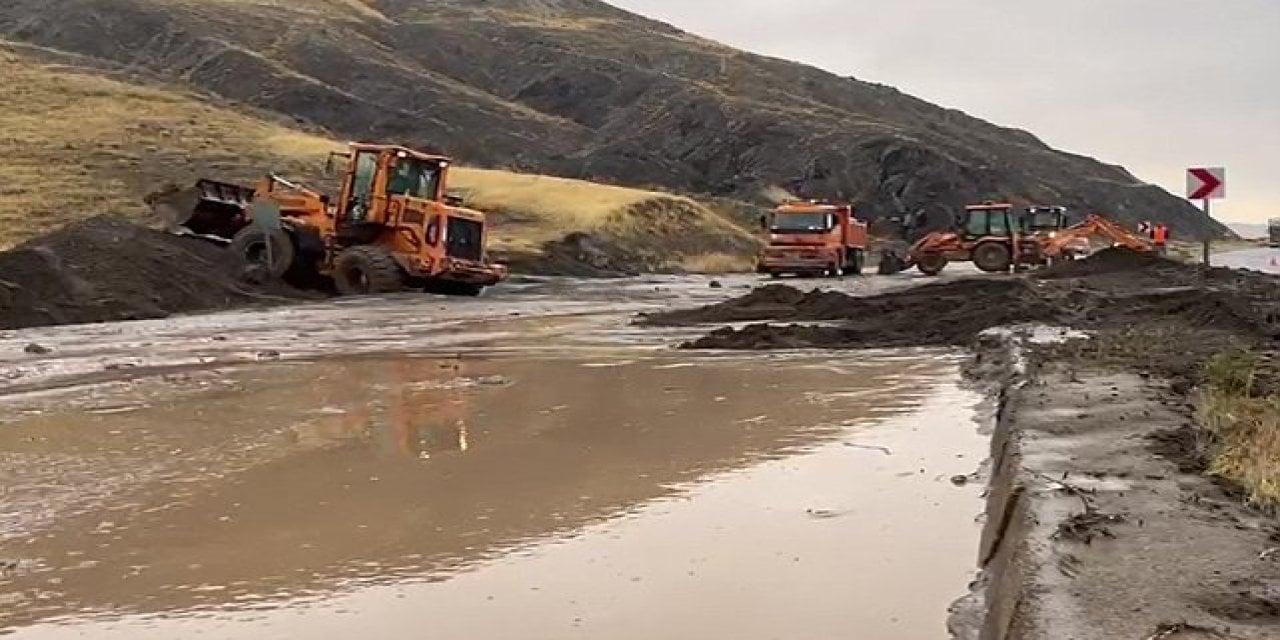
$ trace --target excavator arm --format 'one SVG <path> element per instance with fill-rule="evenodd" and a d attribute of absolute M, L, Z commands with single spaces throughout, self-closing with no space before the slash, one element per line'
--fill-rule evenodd
<path fill-rule="evenodd" d="M 1147 253 L 1155 251 L 1152 243 L 1104 217 L 1092 213 L 1082 222 L 1057 232 L 1047 240 L 1044 246 L 1045 255 L 1052 258 L 1061 256 L 1066 248 L 1075 241 L 1100 237 L 1110 241 L 1115 246 L 1122 246 L 1132 250 Z"/>

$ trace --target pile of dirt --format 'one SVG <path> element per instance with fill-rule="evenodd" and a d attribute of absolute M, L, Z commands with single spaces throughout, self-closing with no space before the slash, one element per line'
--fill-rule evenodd
<path fill-rule="evenodd" d="M 688 325 L 767 321 L 824 323 L 820 326 L 764 324 L 719 330 L 684 346 L 701 349 L 768 349 L 784 347 L 865 348 L 916 345 L 968 345 L 985 329 L 1016 324 L 1045 323 L 1106 333 L 1107 339 L 1095 341 L 1135 361 L 1145 354 L 1152 363 L 1165 362 L 1173 369 L 1196 361 L 1201 351 L 1235 343 L 1271 352 L 1280 340 L 1280 278 L 1263 274 L 1225 270 L 1209 270 L 1121 250 L 1110 250 L 1083 261 L 1061 267 L 1047 278 L 978 278 L 954 280 L 876 296 L 856 297 L 829 291 L 803 292 L 786 286 L 768 285 L 737 299 L 697 309 L 643 316 L 639 322 L 656 325 Z M 1193 332 L 1198 337 L 1184 345 Z"/>
<path fill-rule="evenodd" d="M 1120 272 L 1130 272 L 1167 268 L 1178 270 L 1181 264 L 1154 254 L 1137 252 L 1120 247 L 1106 249 L 1079 260 L 1059 263 L 1037 274 L 1039 279 L 1052 279 L 1081 277 Z"/>
<path fill-rule="evenodd" d="M 642 318 L 642 322 L 657 325 L 681 325 L 772 320 L 834 322 L 825 326 L 755 324 L 741 329 L 723 328 L 685 346 L 702 349 L 771 349 L 783 347 L 889 347 L 923 345 L 956 345 L 969 343 L 978 332 L 993 326 L 1023 322 L 1061 322 L 1064 318 L 1063 311 L 1038 296 L 1029 282 L 1020 281 L 971 279 L 935 284 L 889 294 L 858 298 L 837 292 L 816 290 L 806 293 L 784 285 L 770 285 L 738 299 L 700 309 L 659 314 Z"/>
<path fill-rule="evenodd" d="M 167 317 L 175 313 L 217 310 L 262 303 L 281 303 L 313 296 L 278 285 L 262 287 L 239 281 L 239 268 L 222 248 L 197 239 L 174 236 L 111 217 L 102 216 L 84 220 L 0 254 L 0 329 Z"/>
<path fill-rule="evenodd" d="M 506 264 L 514 273 L 543 276 L 591 277 L 622 277 L 639 275 L 642 271 L 655 272 L 660 270 L 661 264 L 656 264 L 609 237 L 599 234 L 574 232 L 561 239 L 544 243 L 539 254 L 504 254 L 494 251 L 494 258 L 499 262 Z"/>

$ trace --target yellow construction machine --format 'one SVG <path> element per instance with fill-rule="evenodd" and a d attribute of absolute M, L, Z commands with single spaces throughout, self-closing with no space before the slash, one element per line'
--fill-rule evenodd
<path fill-rule="evenodd" d="M 465 208 L 445 194 L 451 159 L 396 145 L 352 143 L 345 153 L 331 153 L 328 169 L 332 174 L 336 158 L 344 161 L 338 198 L 272 174 L 250 187 L 202 178 L 194 187 L 150 195 L 147 201 L 173 232 L 198 236 L 224 244 L 248 265 L 296 285 L 313 286 L 329 283 L 342 295 L 376 294 L 412 289 L 451 295 L 476 295 L 507 277 L 507 269 L 488 260 L 485 249 L 487 231 L 485 214 Z"/>

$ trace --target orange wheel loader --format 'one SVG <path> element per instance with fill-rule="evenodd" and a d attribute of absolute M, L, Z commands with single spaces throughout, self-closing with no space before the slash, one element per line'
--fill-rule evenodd
<path fill-rule="evenodd" d="M 445 196 L 450 159 L 395 145 L 355 143 L 344 153 L 330 154 L 330 170 L 336 157 L 346 160 L 337 199 L 272 174 L 252 187 L 201 179 L 193 189 L 154 194 L 147 201 L 173 232 L 219 241 L 250 264 L 300 287 L 322 286 L 329 282 L 342 295 L 379 294 L 414 288 L 449 295 L 474 296 L 507 277 L 507 269 L 486 259 L 486 219 L 483 213 L 463 208 Z M 253 223 L 255 203 L 269 202 L 279 207 L 280 228 L 274 231 Z"/>

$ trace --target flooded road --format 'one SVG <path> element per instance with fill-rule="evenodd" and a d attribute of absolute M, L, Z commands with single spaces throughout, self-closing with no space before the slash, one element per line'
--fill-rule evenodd
<path fill-rule="evenodd" d="M 946 604 L 960 595 L 972 573 L 981 505 L 977 486 L 955 487 L 951 476 L 973 473 L 986 449 L 973 418 L 977 395 L 960 387 L 955 356 L 937 352 L 686 354 L 667 350 L 672 334 L 640 332 L 626 324 L 630 313 L 656 305 L 647 291 L 586 292 L 579 302 L 528 315 L 507 316 L 503 304 L 476 300 L 452 308 L 458 323 L 409 330 L 410 308 L 385 323 L 404 338 L 392 353 L 361 346 L 340 352 L 294 337 L 270 359 L 226 355 L 252 353 L 250 337 L 234 335 L 250 315 L 222 314 L 226 340 L 182 348 L 173 337 L 161 365 L 102 369 L 40 378 L 46 383 L 11 389 L 0 404 L 0 633 L 14 638 L 945 638 Z M 96 357 L 121 358 L 123 345 L 167 340 L 144 322 L 87 330 L 120 332 L 117 342 L 87 339 L 84 327 L 38 338 L 58 346 L 46 371 L 71 371 Z M 179 319 L 170 326 L 175 337 L 215 317 Z M 289 335 L 263 318 L 256 337 Z M 355 337 L 375 325 L 360 309 Z M 333 309 L 309 309 L 311 329 Z M 486 317 L 455 309 L 493 308 Z"/>

